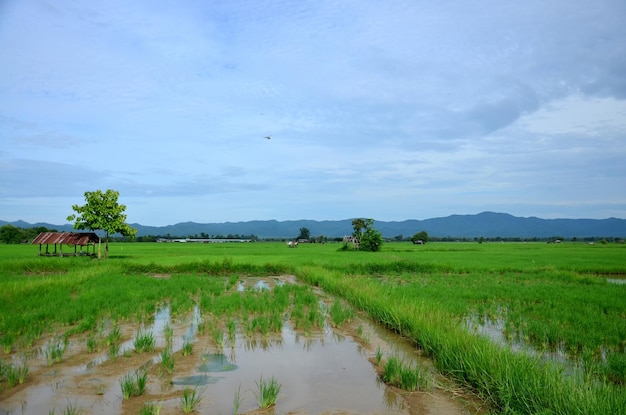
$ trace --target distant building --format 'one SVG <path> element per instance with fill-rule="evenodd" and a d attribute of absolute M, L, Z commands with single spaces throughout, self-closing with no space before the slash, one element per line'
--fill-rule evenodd
<path fill-rule="evenodd" d="M 252 242 L 252 239 L 228 238 L 158 238 L 155 242 L 165 242 L 188 243 L 215 243 L 238 242 L 242 243 L 247 242 Z"/>

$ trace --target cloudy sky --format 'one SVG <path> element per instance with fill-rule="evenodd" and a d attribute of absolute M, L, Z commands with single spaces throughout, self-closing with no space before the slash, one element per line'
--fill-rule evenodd
<path fill-rule="evenodd" d="M 130 223 L 164 225 L 187 221 L 210 222 L 307 219 L 328 220 L 368 217 L 380 221 L 418 219 L 492 211 L 546 218 L 626 218 L 626 2 L 622 0 L 560 0 L 512 2 L 497 0 L 231 0 L 107 0 L 0 0 L 0 219 L 64 224 L 73 204 L 84 204 L 84 191 L 118 189 Z"/>

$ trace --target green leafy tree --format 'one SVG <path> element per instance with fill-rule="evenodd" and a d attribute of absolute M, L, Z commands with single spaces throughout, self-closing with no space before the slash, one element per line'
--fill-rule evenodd
<path fill-rule="evenodd" d="M 0 228 L 0 241 L 7 244 L 20 244 L 24 236 L 24 233 L 22 229 L 9 224 Z"/>
<path fill-rule="evenodd" d="M 7 225 L 0 227 L 0 242 L 11 244 L 17 244 L 21 243 L 30 242 L 36 238 L 41 232 L 56 232 L 56 230 L 50 229 L 50 230 L 43 226 L 30 228 L 24 228 L 16 227 L 8 223 Z"/>
<path fill-rule="evenodd" d="M 296 240 L 305 239 L 307 240 L 310 239 L 310 231 L 308 228 L 304 227 L 303 227 L 298 231 L 300 232 Z"/>
<path fill-rule="evenodd" d="M 72 208 L 76 213 L 66 217 L 69 222 L 75 221 L 73 227 L 79 230 L 83 230 L 87 229 L 92 231 L 101 230 L 105 232 L 105 258 L 108 257 L 108 247 L 109 235 L 118 233 L 124 236 L 133 238 L 136 234 L 137 230 L 129 226 L 126 222 L 125 205 L 118 203 L 119 192 L 110 189 L 105 192 L 98 190 L 92 192 L 88 191 L 84 193 L 86 204 L 82 206 L 77 205 L 73 205 Z M 98 256 L 100 259 L 100 244 L 98 250 Z"/>
<path fill-rule="evenodd" d="M 374 221 L 373 219 L 356 218 L 352 222 L 353 230 L 354 228 L 353 236 L 359 240 L 359 250 L 375 252 L 380 250 L 382 246 L 383 240 L 381 233 L 373 227 Z"/>
<path fill-rule="evenodd" d="M 427 232 L 425 231 L 421 231 L 419 232 L 418 232 L 412 236 L 411 241 L 415 244 L 417 244 L 421 242 L 418 241 L 422 241 L 421 243 L 425 243 L 428 242 L 429 237 Z"/>

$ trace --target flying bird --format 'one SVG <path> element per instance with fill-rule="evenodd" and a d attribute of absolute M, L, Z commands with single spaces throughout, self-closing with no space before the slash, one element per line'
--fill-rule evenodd
<path fill-rule="evenodd" d="M 265 136 L 264 138 L 269 139 L 267 140 L 271 139 L 271 136 Z"/>

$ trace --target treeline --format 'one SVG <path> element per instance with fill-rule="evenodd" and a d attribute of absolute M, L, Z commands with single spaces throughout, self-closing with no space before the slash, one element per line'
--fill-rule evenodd
<path fill-rule="evenodd" d="M 49 229 L 45 227 L 21 228 L 8 224 L 0 227 L 0 243 L 12 244 L 29 243 L 34 240 L 36 236 L 43 232 L 58 232 L 54 229 Z"/>
<path fill-rule="evenodd" d="M 614 243 L 625 243 L 624 238 L 614 237 L 609 237 L 599 236 L 578 238 L 580 237 L 566 238 L 560 236 L 525 238 L 517 237 L 454 237 L 448 236 L 444 237 L 428 236 L 428 242 L 475 242 L 479 243 L 488 242 L 536 242 L 557 243 L 562 241 L 581 242 Z M 387 238 L 385 242 L 406 242 L 411 241 L 415 237 L 406 237 L 399 235 L 392 238 Z"/>
<path fill-rule="evenodd" d="M 163 235 L 148 235 L 138 236 L 134 238 L 135 241 L 140 242 L 155 242 L 158 240 L 167 239 L 165 240 L 178 239 L 239 239 L 257 241 L 259 240 L 259 237 L 253 234 L 248 235 L 242 234 L 213 235 L 209 235 L 205 233 L 190 235 L 181 236 L 177 235 L 173 235 L 169 234 Z M 119 241 L 128 241 L 128 238 L 120 237 L 121 238 L 113 237 L 112 240 Z"/>
<path fill-rule="evenodd" d="M 449 236 L 441 237 L 426 235 L 421 237 L 429 242 L 475 242 L 479 243 L 488 242 L 544 242 L 553 243 L 559 241 L 584 242 L 591 243 L 624 243 L 624 238 L 602 236 L 578 238 L 565 238 L 560 236 L 524 238 L 516 237 L 453 237 Z M 183 239 L 187 238 L 198 239 L 243 239 L 255 241 L 283 241 L 290 238 L 260 238 L 253 234 L 247 235 L 243 234 L 211 235 L 203 233 L 191 235 L 147 235 L 134 237 L 135 242 L 155 242 L 159 239 Z M 44 227 L 21 228 L 8 224 L 0 227 L 0 243 L 12 244 L 29 243 L 41 232 L 57 232 L 57 230 Z M 326 237 L 321 235 L 314 237 L 310 237 L 306 240 L 313 243 L 342 242 L 342 237 Z M 385 242 L 409 242 L 416 238 L 417 234 L 410 237 L 400 235 L 390 238 L 385 238 Z M 114 235 L 110 240 L 118 242 L 130 242 L 130 238 Z M 296 237 L 295 240 L 302 239 Z"/>

